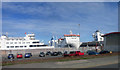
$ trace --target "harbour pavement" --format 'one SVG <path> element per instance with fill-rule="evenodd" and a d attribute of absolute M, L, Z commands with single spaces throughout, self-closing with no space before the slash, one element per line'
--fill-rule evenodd
<path fill-rule="evenodd" d="M 5 66 L 2 67 L 5 68 L 118 68 L 118 56 L 108 56 L 110 57 L 105 57 L 99 58 L 89 59 L 75 60 L 70 61 L 58 62 L 52 62 L 38 63 L 24 64 L 20 64 Z"/>

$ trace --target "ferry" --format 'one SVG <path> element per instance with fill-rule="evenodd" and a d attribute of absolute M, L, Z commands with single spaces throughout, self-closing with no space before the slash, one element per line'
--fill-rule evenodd
<path fill-rule="evenodd" d="M 35 38 L 35 34 L 31 33 L 33 34 L 24 34 L 27 36 L 23 37 L 9 37 L 6 35 L 2 35 L 0 38 L 0 50 L 12 50 L 25 49 L 40 49 L 49 48 L 47 49 L 51 48 L 54 48 L 54 46 L 50 46 L 46 45 L 42 42 L 39 41 L 41 40 L 36 40 Z"/>
<path fill-rule="evenodd" d="M 53 40 L 53 38 L 50 42 L 49 40 L 49 45 L 53 45 L 52 46 L 64 48 L 65 47 L 70 48 L 74 48 L 78 49 L 79 48 L 81 43 L 80 40 L 80 35 L 78 34 L 73 34 L 71 30 L 70 29 L 70 34 L 64 34 L 64 37 L 60 38 L 57 40 Z"/>

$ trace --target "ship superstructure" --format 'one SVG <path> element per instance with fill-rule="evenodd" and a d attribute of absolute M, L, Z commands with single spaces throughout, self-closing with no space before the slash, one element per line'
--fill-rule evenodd
<path fill-rule="evenodd" d="M 5 35 L 2 35 L 0 38 L 0 50 L 8 50 L 21 49 L 32 49 L 45 48 L 53 48 L 53 46 L 51 46 L 51 47 L 46 45 L 42 42 L 39 41 L 41 40 L 36 40 L 35 38 L 35 34 L 31 33 L 33 34 L 26 34 L 26 36 L 24 37 L 9 37 Z"/>
<path fill-rule="evenodd" d="M 94 41 L 104 41 L 104 38 L 101 36 L 105 34 L 103 34 L 98 30 L 96 30 L 94 34 L 93 32 L 93 35 L 92 35 L 94 39 Z"/>
<path fill-rule="evenodd" d="M 78 49 L 80 46 L 80 35 L 78 34 L 72 34 L 72 31 L 70 31 L 70 34 L 65 34 L 63 38 L 59 38 L 58 40 L 51 40 L 51 43 L 49 40 L 50 46 L 51 44 L 54 45 L 56 47 L 70 47 Z"/>

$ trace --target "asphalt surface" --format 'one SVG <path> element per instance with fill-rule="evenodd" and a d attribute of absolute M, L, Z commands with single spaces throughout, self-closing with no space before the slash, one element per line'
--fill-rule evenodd
<path fill-rule="evenodd" d="M 93 67 L 91 68 L 118 68 L 118 63 L 114 63 L 116 64 L 111 64 L 99 66 Z"/>
<path fill-rule="evenodd" d="M 100 58 L 89 59 L 75 60 L 70 61 L 58 62 L 52 62 L 38 63 L 24 64 L 20 64 L 5 66 L 2 67 L 5 68 L 118 68 L 118 63 L 117 65 L 118 61 L 118 56 L 110 56 L 106 57 Z"/>

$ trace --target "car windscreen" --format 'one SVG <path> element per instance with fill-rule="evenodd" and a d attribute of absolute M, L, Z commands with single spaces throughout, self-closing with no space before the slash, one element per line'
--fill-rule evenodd
<path fill-rule="evenodd" d="M 74 52 L 70 52 L 70 54 L 76 53 Z"/>

